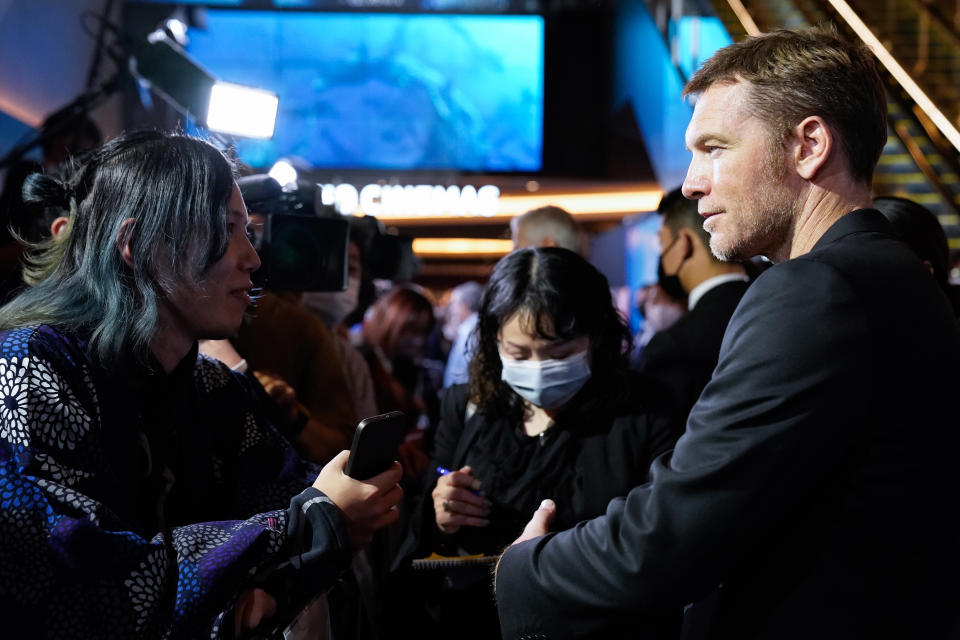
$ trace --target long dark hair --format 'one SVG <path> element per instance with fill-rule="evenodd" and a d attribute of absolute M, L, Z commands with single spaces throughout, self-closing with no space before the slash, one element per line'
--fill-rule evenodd
<path fill-rule="evenodd" d="M 88 334 L 90 348 L 105 366 L 149 363 L 150 342 L 159 328 L 158 302 L 186 284 L 202 287 L 207 269 L 223 255 L 227 246 L 226 212 L 233 185 L 233 167 L 222 153 L 205 141 L 182 135 L 157 132 L 141 132 L 124 135 L 91 152 L 64 182 L 39 173 L 29 177 L 24 186 L 24 200 L 59 209 L 70 219 L 62 234 L 32 247 L 23 276 L 32 286 L 0 310 L 0 329 L 43 323 Z M 136 219 L 130 242 L 133 269 L 123 261 L 118 243 L 118 234 L 127 218 Z"/>
<path fill-rule="evenodd" d="M 498 347 L 499 331 L 506 321 L 519 312 L 528 319 L 537 335 L 545 339 L 571 339 L 587 335 L 590 343 L 592 379 L 588 384 L 591 389 L 588 402 L 592 405 L 617 405 L 626 398 L 630 334 L 625 322 L 613 305 L 607 280 L 597 269 L 576 253 L 565 249 L 550 247 L 519 249 L 504 257 L 496 265 L 481 301 L 475 333 L 476 348 L 470 366 L 470 395 L 481 411 L 500 417 L 517 416 L 522 409 L 522 401 L 501 378 L 502 367 Z"/>
<path fill-rule="evenodd" d="M 873 199 L 874 208 L 881 212 L 890 222 L 897 237 L 910 246 L 920 259 L 929 262 L 935 279 L 942 289 L 949 290 L 949 246 L 946 234 L 936 215 L 925 207 L 908 199 L 892 196 L 882 196 Z"/>

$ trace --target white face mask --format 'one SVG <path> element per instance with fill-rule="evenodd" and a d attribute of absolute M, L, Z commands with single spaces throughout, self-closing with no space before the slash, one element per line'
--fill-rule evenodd
<path fill-rule="evenodd" d="M 320 317 L 328 327 L 334 327 L 338 325 L 357 307 L 359 294 L 360 280 L 359 276 L 351 276 L 348 280 L 348 286 L 345 291 L 329 292 L 303 292 L 301 299 L 302 306 Z"/>
<path fill-rule="evenodd" d="M 534 405 L 548 410 L 559 408 L 571 399 L 583 386 L 591 376 L 590 365 L 588 359 L 588 351 L 584 350 L 563 359 L 552 359 L 540 361 L 520 361 L 511 359 L 500 353 L 502 365 L 502 379 L 519 395 Z"/>

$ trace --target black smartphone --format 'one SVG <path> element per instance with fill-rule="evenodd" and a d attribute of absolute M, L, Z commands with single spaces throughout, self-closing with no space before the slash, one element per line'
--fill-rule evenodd
<path fill-rule="evenodd" d="M 366 480 L 388 469 L 396 459 L 399 445 L 403 442 L 408 426 L 405 414 L 396 411 L 379 415 L 361 421 L 356 429 L 345 471 L 350 477 L 360 480 Z"/>

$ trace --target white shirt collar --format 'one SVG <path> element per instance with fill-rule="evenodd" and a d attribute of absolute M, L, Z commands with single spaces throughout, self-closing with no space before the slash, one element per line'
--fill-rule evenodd
<path fill-rule="evenodd" d="M 736 281 L 748 281 L 748 277 L 743 273 L 729 273 L 712 277 L 705 280 L 691 290 L 688 295 L 688 310 L 692 310 L 702 297 L 705 294 L 712 289 L 724 283 Z"/>

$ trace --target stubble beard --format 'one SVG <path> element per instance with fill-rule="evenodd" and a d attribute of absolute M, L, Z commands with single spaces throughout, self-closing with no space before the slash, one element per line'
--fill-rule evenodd
<path fill-rule="evenodd" d="M 727 262 L 748 260 L 756 256 L 775 254 L 789 240 L 793 223 L 797 218 L 798 205 L 795 195 L 785 186 L 786 172 L 781 151 L 772 141 L 762 165 L 752 181 L 763 186 L 752 203 L 735 203 L 741 211 L 726 222 L 733 223 L 733 228 L 724 233 L 711 233 L 710 250 L 718 260 Z"/>

